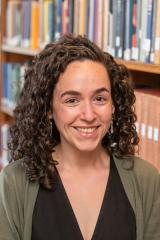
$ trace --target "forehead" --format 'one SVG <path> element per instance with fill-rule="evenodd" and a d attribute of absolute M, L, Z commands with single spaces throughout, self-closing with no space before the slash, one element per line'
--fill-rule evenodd
<path fill-rule="evenodd" d="M 90 60 L 84 60 L 82 61 L 76 61 L 72 62 L 67 66 L 65 70 L 60 76 L 57 84 L 55 90 L 63 90 L 72 89 L 72 88 L 78 91 L 83 91 L 87 89 L 94 90 L 98 88 L 104 87 L 110 90 L 110 81 L 108 73 L 104 65 L 101 63 Z"/>

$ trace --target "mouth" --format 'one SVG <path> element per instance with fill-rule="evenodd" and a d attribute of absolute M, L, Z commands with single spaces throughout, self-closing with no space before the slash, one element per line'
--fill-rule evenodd
<path fill-rule="evenodd" d="M 93 127 L 74 127 L 81 135 L 86 136 L 90 136 L 94 134 L 95 132 L 96 134 L 96 130 L 100 127 L 99 126 L 95 126 Z"/>

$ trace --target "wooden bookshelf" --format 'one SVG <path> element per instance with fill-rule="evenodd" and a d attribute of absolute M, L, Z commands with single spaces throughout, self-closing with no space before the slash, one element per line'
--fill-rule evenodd
<path fill-rule="evenodd" d="M 116 59 L 119 64 L 124 64 L 129 70 L 134 71 L 149 73 L 156 74 L 160 74 L 160 66 L 159 64 L 143 63 L 139 61 L 127 61 L 120 59 Z"/>
<path fill-rule="evenodd" d="M 33 50 L 28 48 L 14 47 L 8 46 L 3 44 L 1 48 L 1 51 L 3 51 L 3 53 L 17 54 L 21 55 L 25 55 L 25 59 L 27 56 L 32 56 L 32 57 L 39 53 L 40 50 Z"/>
<path fill-rule="evenodd" d="M 0 0 L 1 4 L 0 21 L 0 57 L 1 63 L 10 62 L 23 62 L 25 61 L 32 60 L 35 55 L 39 53 L 40 49 L 36 49 L 17 47 L 12 47 L 7 45 L 4 40 L 6 28 L 6 14 L 7 0 Z M 136 61 L 126 61 L 122 59 L 118 59 L 116 58 L 117 63 L 122 64 L 123 64 L 130 70 L 132 79 L 135 84 L 135 86 L 145 86 L 155 88 L 160 88 L 160 64 L 142 63 L 144 62 Z M 13 121 L 13 114 L 12 109 L 8 108 L 0 103 L 0 124 L 5 122 L 9 122 Z M 2 95 L 3 84 L 2 71 L 2 63 L 0 66 L 0 101 L 1 103 Z M 44 1 L 42 0 L 38 0 L 42 3 Z"/>

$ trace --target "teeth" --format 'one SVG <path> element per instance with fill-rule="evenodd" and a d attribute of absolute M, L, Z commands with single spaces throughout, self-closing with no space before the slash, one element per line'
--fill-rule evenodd
<path fill-rule="evenodd" d="M 93 128 L 77 128 L 79 132 L 80 131 L 86 133 L 90 133 L 94 131 L 96 128 L 95 127 Z"/>

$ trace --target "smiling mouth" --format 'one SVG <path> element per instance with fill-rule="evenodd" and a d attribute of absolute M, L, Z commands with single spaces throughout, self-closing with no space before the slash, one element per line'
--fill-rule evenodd
<path fill-rule="evenodd" d="M 94 132 L 98 127 L 98 126 L 94 127 L 75 127 L 75 129 L 82 133 L 88 134 L 86 133 L 90 134 Z"/>

